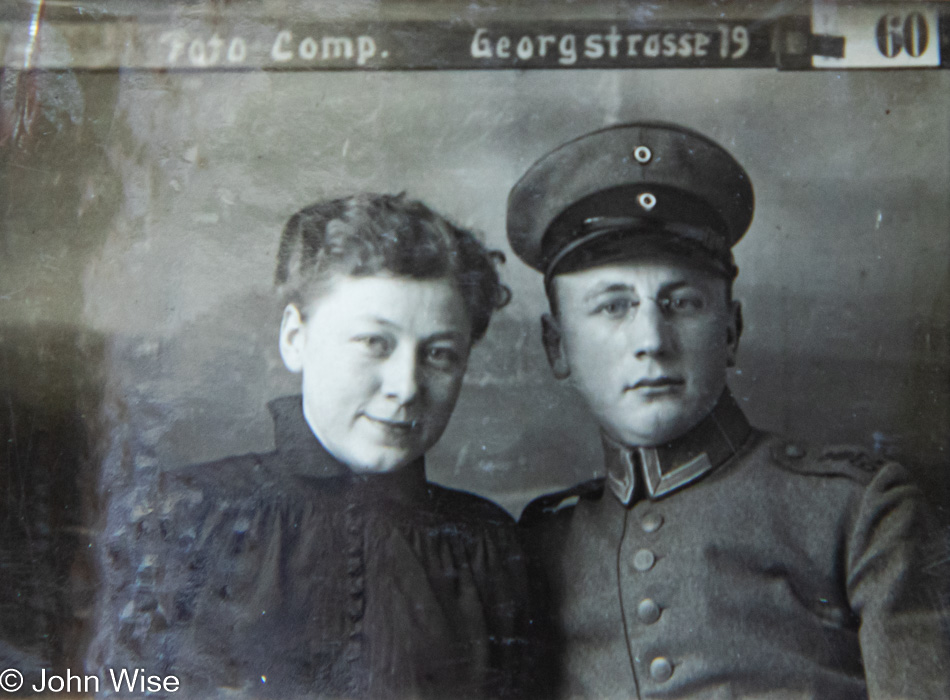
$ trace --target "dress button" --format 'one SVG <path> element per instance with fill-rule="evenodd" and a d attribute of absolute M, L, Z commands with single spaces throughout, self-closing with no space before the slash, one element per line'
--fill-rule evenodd
<path fill-rule="evenodd" d="M 638 604 L 637 611 L 638 619 L 645 624 L 653 624 L 659 619 L 661 611 L 660 606 L 653 600 L 649 598 L 643 600 Z"/>
<path fill-rule="evenodd" d="M 649 513 L 642 518 L 641 525 L 643 531 L 647 533 L 652 533 L 657 531 L 662 525 L 664 521 L 662 515 L 655 513 Z"/>
<path fill-rule="evenodd" d="M 633 560 L 634 568 L 638 571 L 645 572 L 651 569 L 655 562 L 655 555 L 650 550 L 642 549 L 635 553 Z"/>
<path fill-rule="evenodd" d="M 802 458 L 805 454 L 804 450 L 801 446 L 791 443 L 786 446 L 785 451 L 786 456 L 793 459 L 798 459 Z"/>
<path fill-rule="evenodd" d="M 660 683 L 667 681 L 672 677 L 673 669 L 671 662 L 665 657 L 656 657 L 650 664 L 650 675 L 653 680 Z"/>

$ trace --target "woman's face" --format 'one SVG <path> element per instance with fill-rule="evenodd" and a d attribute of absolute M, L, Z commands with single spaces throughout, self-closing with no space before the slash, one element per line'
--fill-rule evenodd
<path fill-rule="evenodd" d="M 471 322 L 462 296 L 451 278 L 425 280 L 383 276 L 360 277 L 338 276 L 302 311 L 292 304 L 284 310 L 280 334 L 281 355 L 288 370 L 302 373 L 304 416 L 314 433 L 328 451 L 356 472 L 386 472 L 396 470 L 415 460 L 436 443 L 446 427 L 458 397 L 471 346 Z"/>

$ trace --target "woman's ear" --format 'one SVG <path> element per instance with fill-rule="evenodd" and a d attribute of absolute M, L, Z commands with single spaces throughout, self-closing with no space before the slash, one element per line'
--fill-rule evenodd
<path fill-rule="evenodd" d="M 291 372 L 298 373 L 303 370 L 303 358 L 305 342 L 305 322 L 297 306 L 292 303 L 285 307 L 281 322 L 279 334 L 279 346 L 280 354 L 286 368 Z"/>
<path fill-rule="evenodd" d="M 743 325 L 741 303 L 738 301 L 732 301 L 730 312 L 730 316 L 729 323 L 727 327 L 727 366 L 732 367 L 736 366 L 739 341 L 741 337 Z"/>
<path fill-rule="evenodd" d="M 563 348 L 563 339 L 557 319 L 553 315 L 545 313 L 541 316 L 542 334 L 542 340 L 549 363 L 556 378 L 562 380 L 570 376 L 570 368 L 568 360 Z"/>

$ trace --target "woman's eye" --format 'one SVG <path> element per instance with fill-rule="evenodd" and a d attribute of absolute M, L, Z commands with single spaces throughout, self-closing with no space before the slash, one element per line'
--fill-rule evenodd
<path fill-rule="evenodd" d="M 455 349 L 448 347 L 438 346 L 426 349 L 425 356 L 427 363 L 438 368 L 448 368 L 453 367 L 458 364 L 460 358 L 458 353 Z"/>
<path fill-rule="evenodd" d="M 358 336 L 353 340 L 365 348 L 372 357 L 384 357 L 391 353 L 391 343 L 385 337 L 376 335 L 368 335 L 366 336 Z"/>

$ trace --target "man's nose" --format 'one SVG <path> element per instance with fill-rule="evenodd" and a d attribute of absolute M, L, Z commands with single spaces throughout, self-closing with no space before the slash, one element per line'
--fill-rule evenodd
<path fill-rule="evenodd" d="M 670 321 L 663 308 L 657 301 L 647 298 L 642 301 L 632 319 L 629 328 L 629 337 L 634 354 L 639 358 L 662 356 L 670 352 L 672 340 L 671 336 Z"/>
<path fill-rule="evenodd" d="M 400 346 L 385 361 L 382 368 L 382 383 L 381 390 L 386 397 L 395 401 L 400 405 L 407 405 L 416 399 L 419 391 L 418 373 L 419 369 L 419 358 L 415 349 L 407 346 Z"/>

